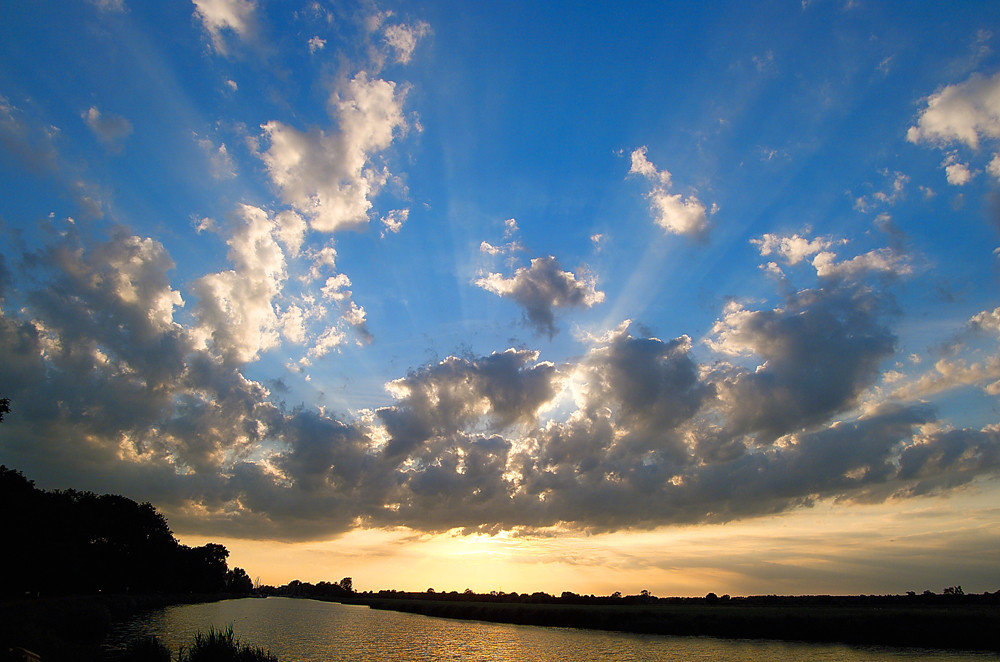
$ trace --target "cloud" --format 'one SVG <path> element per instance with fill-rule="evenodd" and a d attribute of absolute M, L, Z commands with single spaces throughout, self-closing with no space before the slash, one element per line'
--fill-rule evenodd
<path fill-rule="evenodd" d="M 993 356 L 980 363 L 969 363 L 964 360 L 939 359 L 934 365 L 933 370 L 927 372 L 914 381 L 903 385 L 893 391 L 890 397 L 905 401 L 928 397 L 958 387 L 973 385 L 983 385 L 987 393 L 1000 378 L 1000 356 Z"/>
<path fill-rule="evenodd" d="M 55 171 L 58 167 L 58 154 L 53 143 L 60 130 L 54 127 L 39 127 L 30 123 L 21 109 L 11 104 L 7 98 L 0 96 L 0 145 L 7 151 L 14 155 L 20 165 L 35 171 Z"/>
<path fill-rule="evenodd" d="M 653 185 L 647 196 L 650 200 L 650 205 L 654 215 L 654 221 L 669 233 L 688 236 L 694 238 L 704 238 L 708 231 L 709 225 L 705 206 L 693 195 L 685 198 L 680 194 L 669 194 L 672 177 L 669 171 L 658 171 L 646 156 L 647 148 L 643 146 L 632 152 L 629 174 L 638 174 L 648 179 Z M 713 205 L 712 214 L 716 210 Z"/>
<path fill-rule="evenodd" d="M 394 82 L 369 78 L 363 71 L 335 92 L 329 103 L 340 130 L 329 133 L 317 127 L 305 132 L 278 121 L 271 121 L 261 126 L 268 147 L 258 154 L 265 164 L 272 182 L 278 187 L 283 200 L 309 219 L 312 229 L 322 232 L 330 232 L 362 226 L 368 223 L 368 213 L 372 206 L 371 199 L 388 179 L 388 171 L 374 166 L 370 161 L 376 153 L 389 147 L 396 131 L 406 127 L 402 112 L 403 92 L 397 90 Z"/>
<path fill-rule="evenodd" d="M 237 174 L 235 165 L 229 152 L 225 144 L 221 143 L 217 148 L 212 141 L 206 138 L 197 139 L 198 144 L 205 152 L 209 160 L 212 176 L 218 180 L 235 178 Z"/>
<path fill-rule="evenodd" d="M 926 108 L 922 110 L 915 125 L 909 128 L 906 139 L 913 143 L 927 142 L 937 144 L 961 142 L 974 149 L 978 148 L 981 137 L 1000 138 L 1000 72 L 990 77 L 974 75 L 964 82 L 945 87 L 928 98 Z"/>
<path fill-rule="evenodd" d="M 968 165 L 957 161 L 954 155 L 950 155 L 942 165 L 945 170 L 947 180 L 950 185 L 957 186 L 962 186 L 968 183 L 974 176 Z"/>
<path fill-rule="evenodd" d="M 313 36 L 308 41 L 308 45 L 310 53 L 314 53 L 319 50 L 323 50 L 326 44 L 326 40 L 321 38 L 317 36 Z"/>
<path fill-rule="evenodd" d="M 422 21 L 412 25 L 400 24 L 387 26 L 384 32 L 385 40 L 395 53 L 396 62 L 404 64 L 409 63 L 419 40 L 430 32 L 430 25 Z"/>
<path fill-rule="evenodd" d="M 891 248 L 882 248 L 873 250 L 847 260 L 837 261 L 837 257 L 833 252 L 823 251 L 814 257 L 812 263 L 818 276 L 822 278 L 855 279 L 872 274 L 881 274 L 893 276 L 904 276 L 912 273 L 912 266 L 907 256 Z"/>
<path fill-rule="evenodd" d="M 513 276 L 508 278 L 498 273 L 491 273 L 476 280 L 475 284 L 485 290 L 514 300 L 524 309 L 525 321 L 539 333 L 547 333 L 550 338 L 556 333 L 554 310 L 558 308 L 591 307 L 604 301 L 604 293 L 596 290 L 596 278 L 588 274 L 582 276 L 563 270 L 553 256 L 531 259 L 530 267 L 517 269 Z"/>
<path fill-rule="evenodd" d="M 975 330 L 990 331 L 1000 335 L 1000 306 L 990 311 L 984 311 L 976 314 L 970 320 L 970 327 Z"/>
<path fill-rule="evenodd" d="M 5 423 L 4 460 L 68 485 L 122 492 L 157 501 L 178 531 L 288 540 L 326 539 L 359 526 L 405 526 L 420 531 L 561 528 L 600 531 L 747 518 L 802 507 L 821 499 L 874 502 L 944 491 L 999 470 L 1000 442 L 996 428 L 945 430 L 924 406 L 882 405 L 852 414 L 860 395 L 878 378 L 880 362 L 892 354 L 891 298 L 875 280 L 830 277 L 820 287 L 789 293 L 779 308 L 729 306 L 711 331 L 709 363 L 699 363 L 687 335 L 665 341 L 633 330 L 627 322 L 590 342 L 584 355 L 556 366 L 523 347 L 483 356 L 451 357 L 419 367 L 386 385 L 393 402 L 346 419 L 303 408 L 285 410 L 273 403 L 267 388 L 243 375 L 239 361 L 263 349 L 271 331 L 304 343 L 309 309 L 293 304 L 278 311 L 273 293 L 284 277 L 275 217 L 244 205 L 227 230 L 231 271 L 204 277 L 225 297 L 196 302 L 195 325 L 186 328 L 175 314 L 185 302 L 168 280 L 173 264 L 161 243 L 124 233 L 91 245 L 71 231 L 7 270 L 35 272 L 16 312 L 0 311 L 0 380 L 19 413 Z M 314 345 L 317 353 L 335 349 L 345 337 L 333 327 Z M 971 322 L 994 333 L 993 311 L 985 311 Z M 320 260 L 331 270 L 329 251 Z"/>
<path fill-rule="evenodd" d="M 386 233 L 397 233 L 401 230 L 403 225 L 409 219 L 409 209 L 398 209 L 389 211 L 381 220 L 385 229 L 381 235 L 384 237 Z"/>
<path fill-rule="evenodd" d="M 124 12 L 126 9 L 124 0 L 89 0 L 93 5 L 102 11 L 117 12 Z"/>
<path fill-rule="evenodd" d="M 769 443 L 783 435 L 821 422 L 856 405 L 862 393 L 878 379 L 880 363 L 894 353 L 897 340 L 886 322 L 893 309 L 892 299 L 877 291 L 847 282 L 832 282 L 820 289 L 800 291 L 787 296 L 783 306 L 769 310 L 750 310 L 737 303 L 728 305 L 723 317 L 714 324 L 706 343 L 713 350 L 729 357 L 754 357 L 759 363 L 754 370 L 720 370 L 714 383 L 725 406 L 727 434 L 754 434 L 758 443 Z"/>
<path fill-rule="evenodd" d="M 225 40 L 225 34 L 230 31 L 243 40 L 256 33 L 256 3 L 252 0 L 192 0 L 195 6 L 195 14 L 201 22 L 211 40 L 214 50 L 223 55 L 227 54 L 227 46 Z"/>
<path fill-rule="evenodd" d="M 751 244 L 756 245 L 762 256 L 779 255 L 790 265 L 797 264 L 806 258 L 824 251 L 832 247 L 833 242 L 823 238 L 808 239 L 797 234 L 790 236 L 782 236 L 766 232 L 760 239 L 751 239 Z"/>
<path fill-rule="evenodd" d="M 992 159 L 989 163 L 986 168 L 987 173 L 991 175 L 999 181 L 1000 181 L 1000 153 L 995 153 Z"/>
<path fill-rule="evenodd" d="M 83 116 L 88 127 L 107 148 L 117 151 L 121 149 L 121 142 L 133 132 L 132 124 L 124 117 L 113 115 L 104 115 L 93 105 Z"/>
<path fill-rule="evenodd" d="M 284 255 L 274 238 L 276 225 L 263 209 L 242 204 L 233 220 L 232 232 L 227 242 L 229 249 L 226 255 L 233 265 L 232 269 L 203 276 L 194 283 L 192 290 L 198 298 L 195 314 L 198 322 L 192 333 L 200 347 L 211 350 L 228 362 L 244 363 L 257 359 L 261 353 L 278 346 L 280 327 L 275 302 L 286 276 Z"/>

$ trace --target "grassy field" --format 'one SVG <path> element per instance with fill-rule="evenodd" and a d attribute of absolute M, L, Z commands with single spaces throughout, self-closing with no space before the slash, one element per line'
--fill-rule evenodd
<path fill-rule="evenodd" d="M 846 604 L 830 605 L 694 604 L 670 605 L 595 605 L 496 603 L 457 601 L 371 598 L 362 601 L 371 607 L 440 617 L 520 624 L 609 630 L 653 634 L 710 636 L 730 638 L 753 638 L 974 650 L 1000 651 L 1000 608 L 994 605 L 901 605 L 875 606 Z"/>

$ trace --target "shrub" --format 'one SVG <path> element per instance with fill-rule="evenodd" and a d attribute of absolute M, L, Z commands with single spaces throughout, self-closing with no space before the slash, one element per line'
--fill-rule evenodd
<path fill-rule="evenodd" d="M 231 625 L 223 630 L 216 630 L 213 626 L 207 634 L 198 633 L 192 646 L 186 658 L 186 662 L 278 662 L 274 656 L 260 647 L 254 647 L 241 643 L 235 636 Z"/>

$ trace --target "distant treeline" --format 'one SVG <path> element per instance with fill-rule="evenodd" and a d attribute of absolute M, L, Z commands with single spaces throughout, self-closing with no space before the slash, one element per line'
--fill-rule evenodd
<path fill-rule="evenodd" d="M 277 587 L 267 585 L 261 586 L 255 591 L 257 595 L 266 597 L 271 596 L 306 598 L 327 601 L 348 601 L 359 594 L 354 591 L 352 577 L 345 577 L 336 583 L 321 581 L 316 584 L 294 580 L 285 585 Z"/>
<path fill-rule="evenodd" d="M 657 597 L 646 591 L 633 595 L 623 595 L 617 592 L 607 596 L 583 595 L 566 591 L 557 596 L 543 592 L 525 593 L 494 591 L 487 593 L 476 593 L 468 589 L 463 592 L 437 592 L 432 589 L 422 592 L 411 592 L 388 590 L 358 594 L 359 597 L 386 599 L 450 602 L 467 602 L 509 604 L 594 605 L 724 605 L 771 606 L 866 606 L 875 607 L 891 605 L 987 605 L 1000 606 L 1000 591 L 977 594 L 966 594 L 960 586 L 954 586 L 937 593 L 927 590 L 922 593 L 909 592 L 904 595 L 814 595 L 794 596 L 762 595 L 735 597 L 710 593 L 703 597 Z"/>
<path fill-rule="evenodd" d="M 4 533 L 4 548 L 8 558 L 4 580 L 0 584 L 0 593 L 8 597 L 127 593 L 138 594 L 218 593 L 249 594 L 253 587 L 249 575 L 240 568 L 229 569 L 227 564 L 228 550 L 215 542 L 193 548 L 180 544 L 174 537 L 164 517 L 149 503 L 138 503 L 120 495 L 102 495 L 74 490 L 45 491 L 38 488 L 18 471 L 0 465 L 0 528 Z"/>

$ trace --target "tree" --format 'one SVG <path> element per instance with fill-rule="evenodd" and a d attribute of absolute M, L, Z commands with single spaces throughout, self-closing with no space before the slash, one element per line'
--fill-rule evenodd
<path fill-rule="evenodd" d="M 239 567 L 235 567 L 227 573 L 227 578 L 226 582 L 228 591 L 240 594 L 249 594 L 253 588 L 253 583 L 246 571 Z"/>
<path fill-rule="evenodd" d="M 347 593 L 353 593 L 352 577 L 344 577 L 339 583 L 340 588 L 344 590 Z"/>
<path fill-rule="evenodd" d="M 0 398 L 0 422 L 2 422 L 5 414 L 10 412 L 9 402 L 10 404 L 9 398 Z"/>

